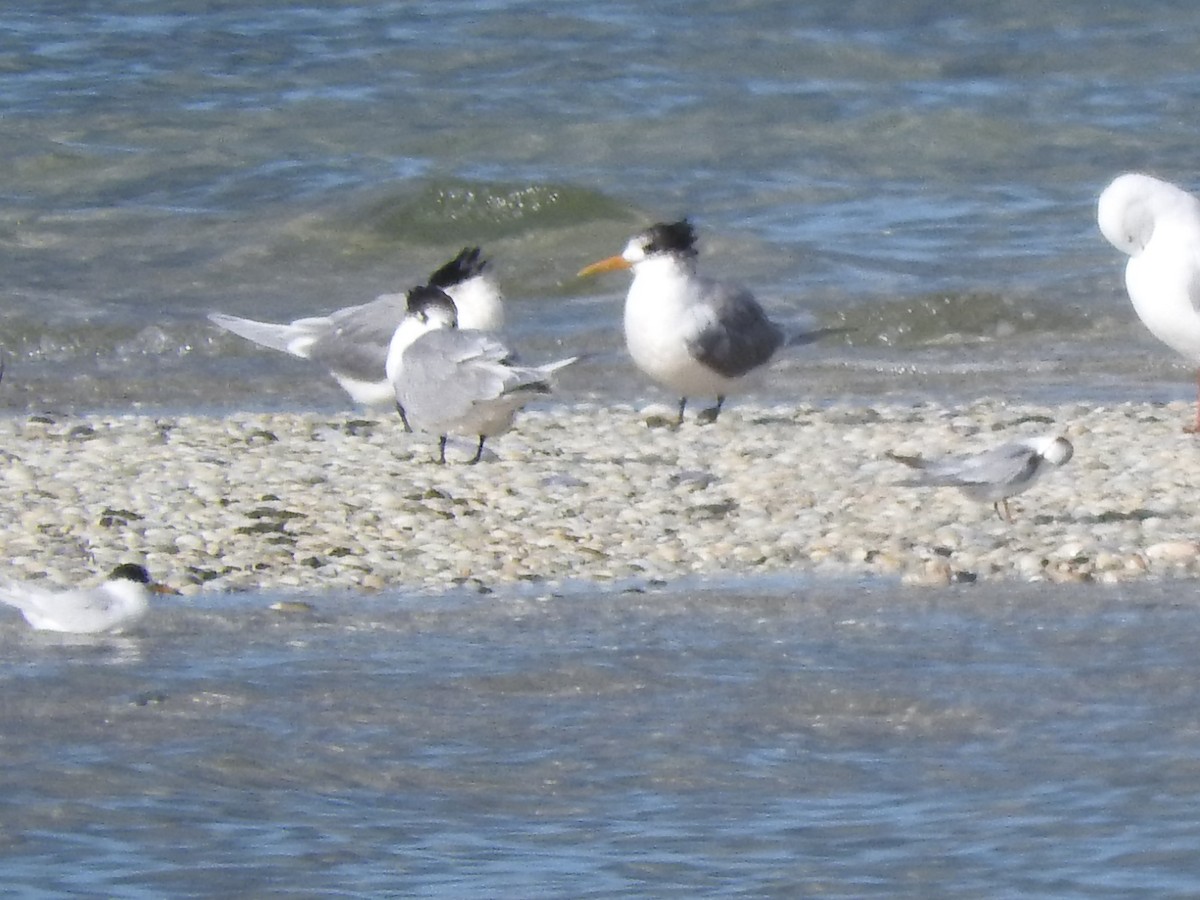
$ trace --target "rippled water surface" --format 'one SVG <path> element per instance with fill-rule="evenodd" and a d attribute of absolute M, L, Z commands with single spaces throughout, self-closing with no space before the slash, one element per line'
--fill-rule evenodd
<path fill-rule="evenodd" d="M 1053 399 L 1167 399 L 1191 394 L 1186 369 L 1137 325 L 1121 285 L 1122 260 L 1095 228 L 1095 198 L 1117 172 L 1138 168 L 1198 188 L 1195 121 L 1200 102 L 1200 20 L 1192 2 L 706 2 L 568 3 L 545 0 L 295 3 L 10 2 L 0 25 L 1 410 L 347 408 L 345 395 L 314 368 L 215 331 L 204 318 L 212 310 L 281 321 L 409 288 L 464 245 L 483 244 L 510 299 L 511 339 L 530 360 L 588 353 L 561 377 L 563 399 L 666 400 L 629 366 L 618 330 L 622 277 L 581 283 L 574 274 L 652 220 L 692 216 L 708 271 L 751 285 L 780 320 L 805 318 L 846 330 L 781 360 L 763 393 L 782 403 L 1015 394 Z M 581 587 L 562 596 L 311 596 L 315 614 L 277 615 L 258 594 L 169 602 L 126 638 L 66 641 L 30 633 L 14 615 L 0 618 L 0 880 L 16 896 L 608 897 L 613 896 L 1195 897 L 1200 707 L 1195 586 L 963 588 L 930 595 L 874 584 L 743 584 L 624 593 Z"/>
<path fill-rule="evenodd" d="M 628 365 L 617 329 L 622 277 L 583 283 L 573 277 L 582 264 L 616 251 L 632 231 L 653 220 L 690 214 L 700 226 L 707 268 L 753 286 L 781 319 L 804 315 L 852 329 L 785 362 L 767 392 L 799 399 L 1006 390 L 1092 396 L 1185 394 L 1183 367 L 1133 323 L 1120 282 L 1121 257 L 1101 239 L 1094 222 L 1095 196 L 1118 171 L 1145 168 L 1189 187 L 1195 183 L 1194 110 L 1200 96 L 1200 26 L 1190 3 L 1001 2 L 966 10 L 931 2 L 791 3 L 615 3 L 584 5 L 538 0 L 479 3 L 194 4 L 117 2 L 17 3 L 0 30 L 0 79 L 5 127 L 0 134 L 0 266 L 6 274 L 0 341 L 11 361 L 2 402 L 12 407 L 157 405 L 210 407 L 347 405 L 338 388 L 305 365 L 216 332 L 203 318 L 212 309 L 279 320 L 317 313 L 410 286 L 466 243 L 483 243 L 513 302 L 513 336 L 532 356 L 566 347 L 594 354 L 566 378 L 567 392 L 625 397 L 655 393 Z"/>
<path fill-rule="evenodd" d="M 717 588 L 608 594 L 323 598 L 309 615 L 269 613 L 264 596 L 161 606 L 142 628 L 126 637 L 69 641 L 30 634 L 7 617 L 0 629 L 0 786 L 0 859 L 7 888 L 28 897 L 84 893 L 113 896 L 828 896 L 1193 897 L 1200 878 L 1194 843 L 1200 772 L 1196 757 L 1200 672 L 1194 647 L 1200 612 L 1191 588 L 1060 589 L 1049 603 L 1044 588 L 969 588 L 932 594 L 856 584 L 789 587 L 766 583 L 744 592 Z"/>

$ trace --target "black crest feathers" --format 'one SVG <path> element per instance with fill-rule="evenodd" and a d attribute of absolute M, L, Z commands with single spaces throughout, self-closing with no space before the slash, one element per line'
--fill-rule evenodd
<path fill-rule="evenodd" d="M 668 253 L 695 255 L 696 232 L 687 218 L 673 223 L 657 223 L 643 232 L 643 245 L 647 254 Z"/>
<path fill-rule="evenodd" d="M 429 279 L 428 284 L 436 288 L 445 289 L 462 283 L 483 273 L 489 263 L 487 259 L 481 257 L 481 247 L 466 247 L 454 258 L 433 272 Z"/>

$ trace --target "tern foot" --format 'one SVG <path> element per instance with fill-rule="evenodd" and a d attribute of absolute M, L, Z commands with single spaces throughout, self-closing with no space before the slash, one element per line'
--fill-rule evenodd
<path fill-rule="evenodd" d="M 480 436 L 478 442 L 475 454 L 468 462 L 469 465 L 475 465 L 479 463 L 482 457 L 484 448 L 485 438 L 484 436 Z"/>
<path fill-rule="evenodd" d="M 724 396 L 718 396 L 716 405 L 712 407 L 704 409 L 697 415 L 697 423 L 703 425 L 711 424 L 716 421 L 722 409 L 725 398 Z"/>
<path fill-rule="evenodd" d="M 679 420 L 676 408 L 660 404 L 652 404 L 640 410 L 639 414 L 644 425 L 649 428 L 660 428 L 672 430 L 677 430 L 679 426 Z"/>
<path fill-rule="evenodd" d="M 680 424 L 678 420 L 672 416 L 665 416 L 651 413 L 644 418 L 644 424 L 649 428 L 664 428 L 673 431 L 679 430 Z"/>

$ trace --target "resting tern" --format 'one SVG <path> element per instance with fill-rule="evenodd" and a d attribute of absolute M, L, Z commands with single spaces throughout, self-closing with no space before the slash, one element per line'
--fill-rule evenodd
<path fill-rule="evenodd" d="M 1200 364 L 1200 200 L 1176 186 L 1144 174 L 1130 173 L 1117 177 L 1101 194 L 1098 204 L 1098 226 L 1107 240 L 1130 257 L 1125 270 L 1126 289 L 1138 316 L 1152 334 L 1199 368 Z M 1200 433 L 1200 396 L 1198 392 L 1196 420 L 1183 430 Z M 1200 392 L 1200 367 L 1196 381 Z"/>
<path fill-rule="evenodd" d="M 969 498 L 983 502 L 991 502 L 998 516 L 1007 522 L 1012 522 L 1007 499 L 1026 490 L 1049 468 L 1065 464 L 1073 456 L 1073 447 L 1066 438 L 1054 434 L 1006 443 L 982 452 L 964 456 L 950 456 L 934 459 L 888 453 L 889 458 L 922 471 L 919 478 L 905 484 L 959 487 Z"/>
<path fill-rule="evenodd" d="M 394 400 L 407 429 L 439 435 L 439 462 L 444 464 L 447 435 L 455 433 L 479 438 L 472 464 L 481 460 L 485 439 L 510 429 L 516 412 L 537 395 L 551 392 L 550 374 L 576 360 L 570 358 L 539 366 L 516 366 L 507 347 L 488 332 L 458 329 L 455 304 L 448 294 L 435 286 L 419 286 L 408 293 L 407 312 L 391 340 L 385 371 L 394 390 Z"/>
<path fill-rule="evenodd" d="M 354 401 L 366 405 L 391 404 L 395 394 L 383 371 L 390 341 L 406 310 L 406 293 L 383 294 L 369 303 L 343 308 L 325 316 L 298 319 L 288 324 L 266 323 L 219 313 L 210 314 L 208 318 L 216 325 L 260 345 L 323 364 Z M 503 298 L 487 271 L 488 261 L 482 258 L 480 247 L 466 248 L 431 275 L 428 283 L 449 293 L 459 308 L 464 327 L 495 331 L 503 326 Z"/>
<path fill-rule="evenodd" d="M 588 265 L 577 274 L 582 277 L 620 269 L 633 269 L 633 279 L 624 306 L 624 330 L 627 347 L 636 365 L 650 377 L 680 394 L 678 421 L 682 423 L 688 396 L 716 395 L 716 406 L 701 412 L 700 421 L 713 422 L 719 414 L 727 395 L 753 387 L 755 377 L 783 345 L 807 342 L 825 331 L 789 336 L 769 318 L 748 289 L 707 278 L 696 272 L 696 234 L 689 220 L 656 224 L 631 238 L 621 254 Z"/>
<path fill-rule="evenodd" d="M 32 629 L 81 634 L 119 631 L 142 617 L 147 612 L 149 593 L 175 593 L 169 588 L 155 584 L 141 565 L 125 564 L 114 569 L 108 579 L 96 588 L 56 591 L 28 582 L 0 581 L 0 601 L 19 610 Z"/>

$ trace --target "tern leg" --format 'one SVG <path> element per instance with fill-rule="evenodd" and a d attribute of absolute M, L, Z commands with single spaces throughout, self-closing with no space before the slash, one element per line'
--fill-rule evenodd
<path fill-rule="evenodd" d="M 413 431 L 405 413 L 403 406 L 399 403 L 397 403 L 396 408 L 399 414 L 405 429 L 406 433 L 412 433 Z"/>
<path fill-rule="evenodd" d="M 485 436 L 481 435 L 479 437 L 476 453 L 469 462 L 470 465 L 478 464 L 481 459 L 483 451 L 485 439 Z"/>
<path fill-rule="evenodd" d="M 439 455 L 437 460 L 438 464 L 444 465 L 446 462 L 445 452 L 447 443 L 447 435 L 443 435 L 439 437 Z"/>
<path fill-rule="evenodd" d="M 684 415 L 687 399 L 686 397 L 681 397 L 678 408 L 677 426 L 681 426 L 684 421 Z"/>
<path fill-rule="evenodd" d="M 716 407 L 708 408 L 702 411 L 696 419 L 702 424 L 710 424 L 716 421 L 719 415 L 725 400 L 724 396 L 718 394 Z"/>

